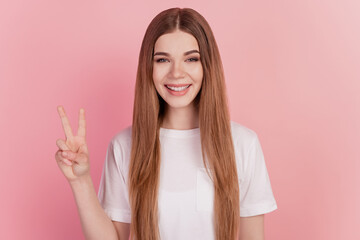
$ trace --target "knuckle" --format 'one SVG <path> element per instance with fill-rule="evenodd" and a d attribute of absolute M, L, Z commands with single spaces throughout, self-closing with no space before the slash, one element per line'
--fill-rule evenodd
<path fill-rule="evenodd" d="M 63 152 L 67 153 L 66 154 L 66 158 L 72 160 L 75 158 L 76 158 L 76 154 L 71 151 L 67 150 Z"/>
<path fill-rule="evenodd" d="M 55 154 L 55 159 L 58 159 L 56 160 L 61 159 L 61 152 L 59 149 Z"/>
<path fill-rule="evenodd" d="M 66 153 L 67 153 L 66 157 L 67 159 L 71 159 L 72 161 L 73 157 L 73 154 L 71 152 L 67 151 Z"/>

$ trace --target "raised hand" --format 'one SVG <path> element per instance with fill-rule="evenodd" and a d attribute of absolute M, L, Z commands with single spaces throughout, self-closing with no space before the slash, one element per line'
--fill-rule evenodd
<path fill-rule="evenodd" d="M 61 139 L 57 139 L 56 143 L 59 148 L 55 155 L 55 158 L 59 167 L 65 176 L 69 181 L 73 181 L 78 179 L 83 176 L 91 174 L 90 173 L 89 154 L 85 138 L 86 132 L 85 112 L 83 108 L 80 109 L 79 114 L 79 124 L 78 129 L 77 136 L 74 136 L 68 119 L 62 106 L 58 106 L 57 109 L 60 116 L 63 128 L 66 136 L 66 140 Z"/>

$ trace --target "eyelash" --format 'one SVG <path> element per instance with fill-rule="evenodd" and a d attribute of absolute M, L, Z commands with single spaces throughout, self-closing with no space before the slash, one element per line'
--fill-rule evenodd
<path fill-rule="evenodd" d="M 188 60 L 192 59 L 195 61 L 189 61 L 192 62 L 197 62 L 199 59 L 195 57 L 193 58 L 189 58 Z M 159 58 L 161 59 L 158 59 L 155 61 L 159 63 L 164 62 L 160 60 L 167 60 L 163 58 Z"/>

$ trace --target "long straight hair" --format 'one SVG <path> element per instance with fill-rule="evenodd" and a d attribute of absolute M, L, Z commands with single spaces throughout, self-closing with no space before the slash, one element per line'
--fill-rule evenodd
<path fill-rule="evenodd" d="M 138 240 L 160 240 L 158 224 L 158 194 L 160 170 L 160 149 L 159 130 L 163 120 L 166 103 L 157 93 L 152 79 L 154 46 L 156 41 L 161 35 L 172 32 L 178 29 L 184 32 L 192 34 L 198 42 L 200 53 L 200 58 L 204 73 L 201 89 L 194 100 L 199 112 L 199 125 L 200 129 L 202 154 L 205 168 L 214 185 L 214 227 L 217 240 L 236 240 L 240 219 L 238 178 L 235 158 L 224 78 L 223 68 L 218 48 L 210 26 L 202 15 L 190 8 L 170 8 L 159 13 L 150 23 L 145 33 L 140 50 L 136 82 L 133 115 L 131 160 L 129 170 L 129 191 L 131 210 L 131 238 Z"/>

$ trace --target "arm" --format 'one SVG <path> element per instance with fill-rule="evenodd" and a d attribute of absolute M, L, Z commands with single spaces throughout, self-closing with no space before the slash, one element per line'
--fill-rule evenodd
<path fill-rule="evenodd" d="M 263 215 L 259 215 L 250 217 L 240 217 L 240 232 L 238 238 L 240 240 L 263 240 L 265 239 L 264 234 L 264 214 L 261 214 Z"/>
<path fill-rule="evenodd" d="M 115 240 L 119 239 L 114 225 L 107 215 L 106 215 L 99 202 L 90 176 L 86 175 L 83 179 L 78 179 L 78 181 L 71 182 L 70 185 L 73 192 L 81 222 L 82 227 L 84 235 L 87 240 L 108 239 Z"/>
<path fill-rule="evenodd" d="M 85 139 L 86 133 L 85 113 L 84 109 L 80 109 L 79 116 L 78 136 L 74 136 L 68 119 L 62 106 L 58 106 L 58 112 L 62 122 L 66 137 L 66 142 L 60 138 L 55 142 L 59 148 L 55 155 L 56 162 L 70 184 L 76 203 L 84 235 L 87 240 L 96 240 L 100 239 L 109 240 L 118 240 L 117 232 L 114 225 L 104 211 L 101 206 L 96 194 L 90 174 L 89 153 Z"/>
<path fill-rule="evenodd" d="M 130 235 L 130 224 L 128 223 L 119 222 L 115 221 L 112 221 L 116 229 L 118 235 L 118 239 L 124 240 L 128 240 Z"/>

